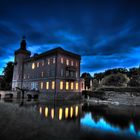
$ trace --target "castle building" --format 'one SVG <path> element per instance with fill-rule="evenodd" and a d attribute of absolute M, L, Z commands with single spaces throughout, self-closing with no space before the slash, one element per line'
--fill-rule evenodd
<path fill-rule="evenodd" d="M 31 52 L 27 50 L 26 45 L 26 41 L 24 37 L 21 42 L 20 47 L 19 49 L 15 51 L 14 69 L 12 85 L 12 89 L 15 90 L 17 86 L 18 87 L 22 89 L 34 90 L 47 95 L 48 94 L 54 94 L 56 95 L 78 93 L 78 95 L 81 91 L 80 72 L 80 64 L 81 56 L 79 55 L 65 50 L 60 47 L 50 50 L 40 54 L 36 54 L 33 56 L 31 56 Z"/>

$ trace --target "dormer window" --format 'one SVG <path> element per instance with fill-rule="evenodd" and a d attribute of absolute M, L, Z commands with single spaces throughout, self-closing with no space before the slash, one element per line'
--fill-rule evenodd
<path fill-rule="evenodd" d="M 35 69 L 35 63 L 32 63 L 32 69 Z"/>
<path fill-rule="evenodd" d="M 64 60 L 62 56 L 61 58 L 61 64 L 65 63 L 64 62 Z"/>
<path fill-rule="evenodd" d="M 69 60 L 67 58 L 66 63 L 67 67 L 69 64 Z"/>
<path fill-rule="evenodd" d="M 55 58 L 53 58 L 53 64 L 55 64 Z"/>

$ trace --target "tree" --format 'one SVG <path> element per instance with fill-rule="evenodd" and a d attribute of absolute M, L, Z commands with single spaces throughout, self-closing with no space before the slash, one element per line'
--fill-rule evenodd
<path fill-rule="evenodd" d="M 13 73 L 14 63 L 12 62 L 8 62 L 6 65 L 6 67 L 4 67 L 3 73 L 4 75 L 3 80 L 2 84 L 3 82 L 3 88 L 6 90 L 10 90 L 12 86 L 12 81 Z"/>
<path fill-rule="evenodd" d="M 119 73 L 115 74 L 111 74 L 103 78 L 102 82 L 101 80 L 101 85 L 110 86 L 127 86 L 128 81 L 129 83 L 129 79 L 125 74 Z"/>

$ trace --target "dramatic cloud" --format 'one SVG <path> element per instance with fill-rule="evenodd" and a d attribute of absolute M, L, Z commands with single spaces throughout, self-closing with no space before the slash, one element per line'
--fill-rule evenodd
<path fill-rule="evenodd" d="M 66 0 L 10 0 L 1 0 L 0 9 L 0 61 L 1 59 L 0 68 L 0 75 L 3 69 L 3 68 L 8 61 L 14 61 L 14 51 L 19 48 L 19 45 L 22 35 L 26 35 L 28 45 L 28 49 L 34 53 L 40 53 L 58 46 L 61 46 L 65 49 L 79 54 L 82 56 L 81 67 L 81 72 L 87 71 L 92 73 L 102 71 L 109 68 L 120 67 L 129 67 L 138 66 L 140 63 L 140 17 L 140 11 L 139 7 L 140 5 L 139 1 L 133 0 L 103 0 L 105 1 L 97 0 L 76 0 L 74 1 Z"/>

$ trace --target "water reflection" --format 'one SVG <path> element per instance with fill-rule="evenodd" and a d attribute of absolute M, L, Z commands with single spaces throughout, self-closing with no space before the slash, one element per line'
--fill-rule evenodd
<path fill-rule="evenodd" d="M 53 107 L 41 106 L 39 107 L 39 111 L 40 115 L 44 116 L 44 117 L 49 119 L 49 118 L 53 119 L 55 118 L 59 120 L 70 119 L 77 118 L 78 116 L 79 111 L 79 107 L 77 104 L 76 106 L 62 107 Z"/>
<path fill-rule="evenodd" d="M 38 104 L 37 109 L 40 115 L 45 119 L 49 120 L 50 122 L 54 120 L 58 120 L 57 125 L 58 127 L 60 122 L 64 122 L 66 127 L 69 122 L 73 125 L 74 124 L 76 128 L 77 128 L 83 133 L 89 132 L 87 131 L 87 127 L 91 133 L 96 133 L 96 131 L 98 131 L 104 133 L 110 133 L 116 135 L 114 136 L 119 136 L 119 135 L 127 137 L 132 136 L 136 138 L 140 138 L 140 107 L 130 107 L 110 106 L 112 107 L 104 106 L 99 106 L 83 104 L 67 105 L 52 105 L 48 104 L 46 105 Z M 98 134 L 97 134 L 97 135 L 101 136 Z"/>
<path fill-rule="evenodd" d="M 98 130 L 106 132 L 109 132 L 120 135 L 124 135 L 128 136 L 133 135 L 137 137 L 140 137 L 140 116 L 139 107 L 135 108 L 136 107 L 111 107 L 95 106 L 86 105 L 85 107 L 84 105 L 82 110 L 83 116 L 80 121 L 81 126 L 83 129 L 88 128 L 90 128 L 91 131 Z"/>

